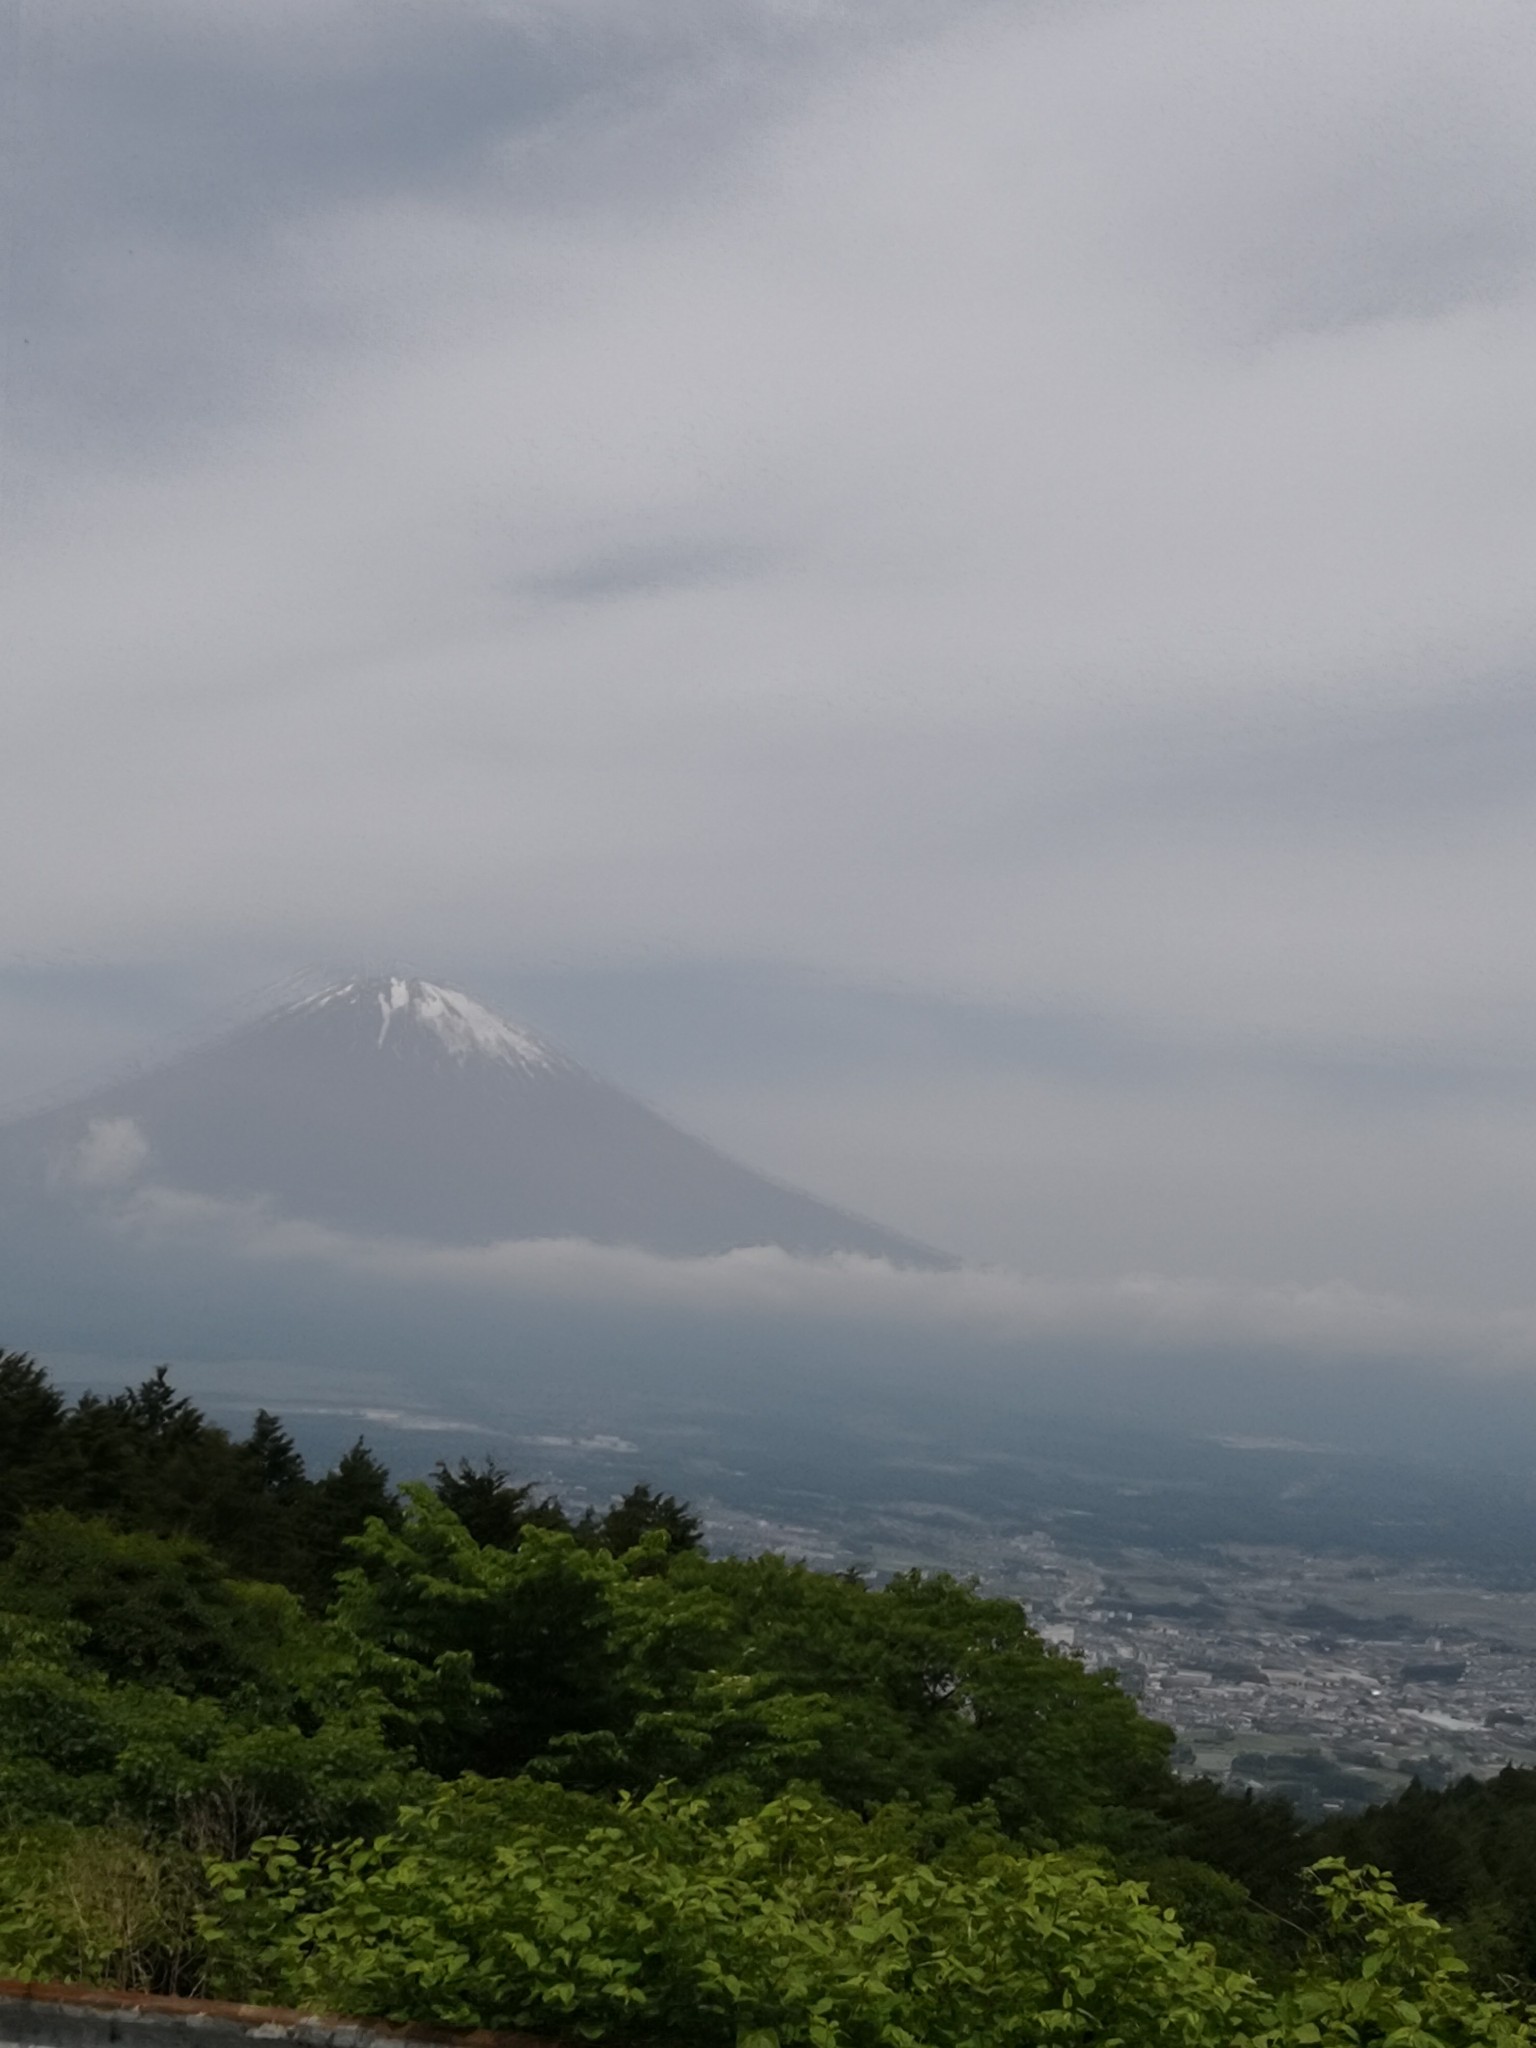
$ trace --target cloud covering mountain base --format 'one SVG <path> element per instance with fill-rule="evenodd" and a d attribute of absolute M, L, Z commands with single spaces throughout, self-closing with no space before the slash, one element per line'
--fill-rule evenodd
<path fill-rule="evenodd" d="M 564 1237 L 456 1246 L 337 1229 L 152 1181 L 126 1189 L 78 1191 L 8 1234 L 0 1259 L 7 1341 L 54 1353 L 123 1361 L 195 1361 L 205 1380 L 260 1399 L 263 1384 L 316 1391 L 371 1388 L 379 1398 L 448 1402 L 475 1416 L 558 1407 L 617 1414 L 656 1401 L 699 1399 L 774 1412 L 805 1405 L 831 1413 L 883 1406 L 912 1416 L 973 1414 L 979 1432 L 1041 1412 L 1093 1415 L 1208 1431 L 1261 1431 L 1413 1454 L 1528 1455 L 1536 1448 L 1536 1328 L 1525 1316 L 1427 1316 L 1422 1304 L 1352 1289 L 1256 1289 L 1148 1274 L 1070 1283 L 996 1268 L 912 1269 L 850 1253 L 810 1259 L 769 1245 L 686 1259 Z"/>

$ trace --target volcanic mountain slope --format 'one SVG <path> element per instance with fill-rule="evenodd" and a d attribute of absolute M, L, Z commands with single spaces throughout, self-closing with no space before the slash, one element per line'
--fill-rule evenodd
<path fill-rule="evenodd" d="M 948 1264 L 931 1250 L 739 1166 L 467 996 L 422 980 L 388 977 L 350 980 L 268 1014 L 155 1070 L 0 1128 L 0 1214 L 8 1206 L 118 1200 L 145 1184 L 221 1201 L 258 1202 L 277 1215 L 350 1231 L 463 1245 L 568 1237 L 680 1257 L 769 1244 L 800 1255 L 855 1253 L 909 1265 Z"/>

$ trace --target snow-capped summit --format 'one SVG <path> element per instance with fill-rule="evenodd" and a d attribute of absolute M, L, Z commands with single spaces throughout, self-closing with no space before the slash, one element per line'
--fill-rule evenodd
<path fill-rule="evenodd" d="M 357 1233 L 464 1246 L 511 1240 L 570 1238 L 685 1257 L 761 1245 L 817 1256 L 849 1251 L 911 1265 L 941 1262 L 925 1247 L 759 1175 L 715 1151 L 466 994 L 429 981 L 393 974 L 350 979 L 295 1001 L 137 1077 L 0 1129 L 0 1220 L 102 1216 L 150 1187 L 192 1213 L 199 1202 L 254 1204 L 265 1214 Z"/>
<path fill-rule="evenodd" d="M 378 1049 L 401 1046 L 402 1039 L 418 1029 L 430 1032 L 460 1064 L 476 1054 L 523 1069 L 553 1069 L 566 1063 L 561 1056 L 526 1029 L 513 1025 L 467 995 L 429 981 L 395 976 L 355 979 L 329 988 L 289 1006 L 294 1015 L 339 1006 L 361 1009 L 373 1022 L 376 1011 Z"/>

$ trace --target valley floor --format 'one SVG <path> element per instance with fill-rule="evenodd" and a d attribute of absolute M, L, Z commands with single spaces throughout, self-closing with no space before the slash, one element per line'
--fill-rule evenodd
<path fill-rule="evenodd" d="M 1050 1529 L 1020 1530 L 913 1502 L 833 1517 L 816 1526 L 767 1520 L 712 1505 L 707 1522 L 711 1545 L 745 1551 L 779 1547 L 831 1569 L 861 1566 L 878 1577 L 915 1565 L 978 1577 L 984 1590 L 1019 1597 L 1046 1638 L 1077 1653 L 1092 1668 L 1114 1668 L 1148 1714 L 1177 1730 L 1179 1766 L 1244 1790 L 1282 1791 L 1309 1817 L 1348 1811 L 1393 1795 L 1415 1776 L 1429 1787 L 1536 1761 L 1536 1592 L 1492 1588 L 1447 1568 L 1279 1547 L 1220 1546 L 1196 1560 L 1132 1547 L 1092 1558 Z"/>

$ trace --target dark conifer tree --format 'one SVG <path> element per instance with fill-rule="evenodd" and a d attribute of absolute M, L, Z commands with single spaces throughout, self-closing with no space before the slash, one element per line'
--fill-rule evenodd
<path fill-rule="evenodd" d="M 571 1525 L 563 1507 L 553 1496 L 535 1501 L 531 1484 L 517 1484 L 489 1455 L 478 1466 L 465 1458 L 452 1470 L 441 1460 L 433 1473 L 432 1486 L 439 1499 L 456 1515 L 479 1544 L 510 1550 L 515 1548 L 526 1525 L 567 1531 Z"/>
<path fill-rule="evenodd" d="M 478 1543 L 505 1549 L 515 1548 L 530 1507 L 532 1486 L 511 1483 L 510 1475 L 487 1455 L 478 1466 L 464 1457 L 453 1470 L 443 1460 L 436 1465 L 431 1484 L 439 1500 L 457 1516 Z"/>
<path fill-rule="evenodd" d="M 304 1462 L 290 1435 L 276 1416 L 263 1409 L 257 1412 L 250 1434 L 239 1447 L 242 1465 L 262 1492 L 268 1494 L 289 1494 L 305 1480 Z"/>
<path fill-rule="evenodd" d="M 600 1543 L 617 1555 L 634 1548 L 646 1534 L 657 1528 L 665 1531 L 671 1552 L 699 1550 L 703 1543 L 703 1523 L 670 1493 L 655 1493 L 649 1484 L 638 1484 L 611 1506 L 598 1524 Z"/>
<path fill-rule="evenodd" d="M 46 1496 L 46 1465 L 57 1453 L 64 1422 L 65 1402 L 36 1361 L 22 1352 L 0 1351 L 0 1545 L 4 1545 L 28 1508 Z"/>
<path fill-rule="evenodd" d="M 63 1396 L 49 1382 L 46 1371 L 26 1353 L 0 1351 L 0 1471 L 23 1464 L 56 1439 L 66 1410 Z"/>
<path fill-rule="evenodd" d="M 347 1539 L 360 1534 L 372 1518 L 394 1527 L 400 1522 L 399 1508 L 387 1469 L 360 1437 L 332 1469 L 308 1485 L 300 1512 L 305 1562 L 305 1582 L 300 1588 L 309 1598 L 325 1601 L 337 1571 L 351 1561 Z"/>

